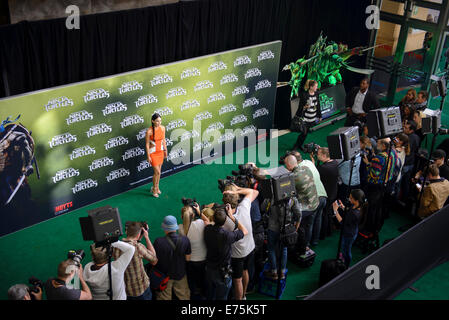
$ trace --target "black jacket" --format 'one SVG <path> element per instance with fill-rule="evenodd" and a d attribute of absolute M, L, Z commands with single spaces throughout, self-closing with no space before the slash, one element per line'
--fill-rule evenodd
<path fill-rule="evenodd" d="M 377 109 L 381 107 L 378 100 L 374 93 L 373 93 L 368 90 L 365 97 L 363 104 L 363 109 L 365 113 L 367 113 L 371 110 Z M 354 104 L 355 98 L 360 89 L 359 87 L 355 87 L 351 89 L 351 90 L 346 96 L 346 102 L 345 100 L 346 106 L 347 108 L 351 108 Z"/>

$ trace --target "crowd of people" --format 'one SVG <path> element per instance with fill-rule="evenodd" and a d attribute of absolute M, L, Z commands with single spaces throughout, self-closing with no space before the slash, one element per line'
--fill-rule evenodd
<path fill-rule="evenodd" d="M 201 206 L 194 201 L 181 207 L 181 225 L 175 216 L 166 216 L 160 225 L 166 235 L 151 241 L 148 234 L 148 226 L 141 222 L 126 222 L 126 236 L 112 243 L 112 263 L 106 247 L 92 244 L 90 250 L 92 261 L 83 266 L 72 259 L 66 259 L 58 265 L 56 277 L 50 278 L 34 292 L 22 284 L 11 287 L 8 293 L 11 300 L 42 299 L 43 290 L 48 300 L 103 300 L 111 298 L 117 300 L 206 300 L 245 300 L 248 293 L 255 290 L 261 274 L 270 280 L 281 280 L 286 278 L 288 252 L 285 238 L 287 229 L 297 235 L 293 247 L 296 254 L 302 258 L 316 249 L 320 241 L 331 235 L 336 229 L 342 229 L 341 256 L 346 266 L 350 267 L 352 246 L 361 232 L 378 236 L 391 208 L 402 209 L 418 219 L 426 218 L 447 204 L 449 193 L 449 169 L 445 142 L 432 153 L 430 164 L 422 154 L 423 137 L 418 133 L 428 93 L 409 91 L 401 102 L 401 112 L 403 116 L 403 132 L 394 137 L 380 139 L 370 136 L 366 120 L 367 112 L 379 106 L 376 98 L 368 91 L 369 81 L 364 79 L 358 88 L 354 88 L 347 98 L 348 115 L 345 126 L 360 122 L 360 153 L 351 161 L 332 160 L 328 147 L 320 147 L 306 159 L 297 149 L 301 149 L 307 132 L 298 138 L 294 149 L 281 158 L 286 169 L 294 175 L 296 195 L 287 199 L 282 206 L 273 205 L 273 199 L 268 199 L 261 192 L 262 181 L 269 177 L 252 163 L 244 165 L 251 169 L 244 186 L 228 182 L 222 193 L 222 201 Z M 307 82 L 308 119 L 319 117 L 315 83 Z M 155 285 L 153 278 L 157 272 L 168 280 L 163 287 Z M 70 284 L 76 278 L 80 286 Z"/>

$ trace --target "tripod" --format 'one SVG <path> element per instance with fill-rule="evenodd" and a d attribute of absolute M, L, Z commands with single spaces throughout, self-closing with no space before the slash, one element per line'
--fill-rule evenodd
<path fill-rule="evenodd" d="M 107 295 L 109 296 L 109 300 L 113 300 L 112 278 L 112 253 L 113 255 L 112 243 L 118 240 L 118 239 L 109 238 L 101 242 L 97 243 L 96 242 L 96 247 L 102 247 L 107 250 L 108 262 L 108 272 L 109 288 L 107 291 Z"/>

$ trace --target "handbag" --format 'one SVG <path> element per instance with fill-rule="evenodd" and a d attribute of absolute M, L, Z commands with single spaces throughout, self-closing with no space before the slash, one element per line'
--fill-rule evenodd
<path fill-rule="evenodd" d="M 150 282 L 150 288 L 154 290 L 160 292 L 164 291 L 167 287 L 168 282 L 170 279 L 168 275 L 162 272 L 153 266 L 149 263 L 145 266 L 145 269 L 149 278 Z"/>
<path fill-rule="evenodd" d="M 303 118 L 297 115 L 295 115 L 291 121 L 290 129 L 292 132 L 296 132 L 303 133 L 306 131 L 304 120 Z"/>
<path fill-rule="evenodd" d="M 151 146 L 149 150 L 149 154 L 151 154 L 155 152 L 156 150 L 156 145 L 154 141 L 152 140 L 150 140 L 150 144 Z"/>
<path fill-rule="evenodd" d="M 296 227 L 292 224 L 288 224 L 284 226 L 285 227 L 281 230 L 280 239 L 281 243 L 283 247 L 293 247 L 296 245 L 298 237 L 298 232 L 297 234 Z"/>

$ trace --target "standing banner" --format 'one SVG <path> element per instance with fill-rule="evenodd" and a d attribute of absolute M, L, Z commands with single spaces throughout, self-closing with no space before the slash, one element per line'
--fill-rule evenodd
<path fill-rule="evenodd" d="M 236 150 L 228 150 L 221 143 L 234 141 L 254 134 L 258 139 L 245 139 L 245 145 L 251 145 L 261 139 L 265 139 L 267 134 L 257 135 L 258 129 L 271 129 L 273 123 L 276 86 L 279 68 L 281 41 L 267 43 L 93 80 L 29 93 L 0 100 L 0 210 L 1 236 L 151 182 L 153 170 L 147 161 L 145 146 L 145 133 L 151 125 L 151 116 L 156 112 L 160 114 L 165 127 L 168 156 L 162 167 L 162 174 L 170 174 Z"/>

